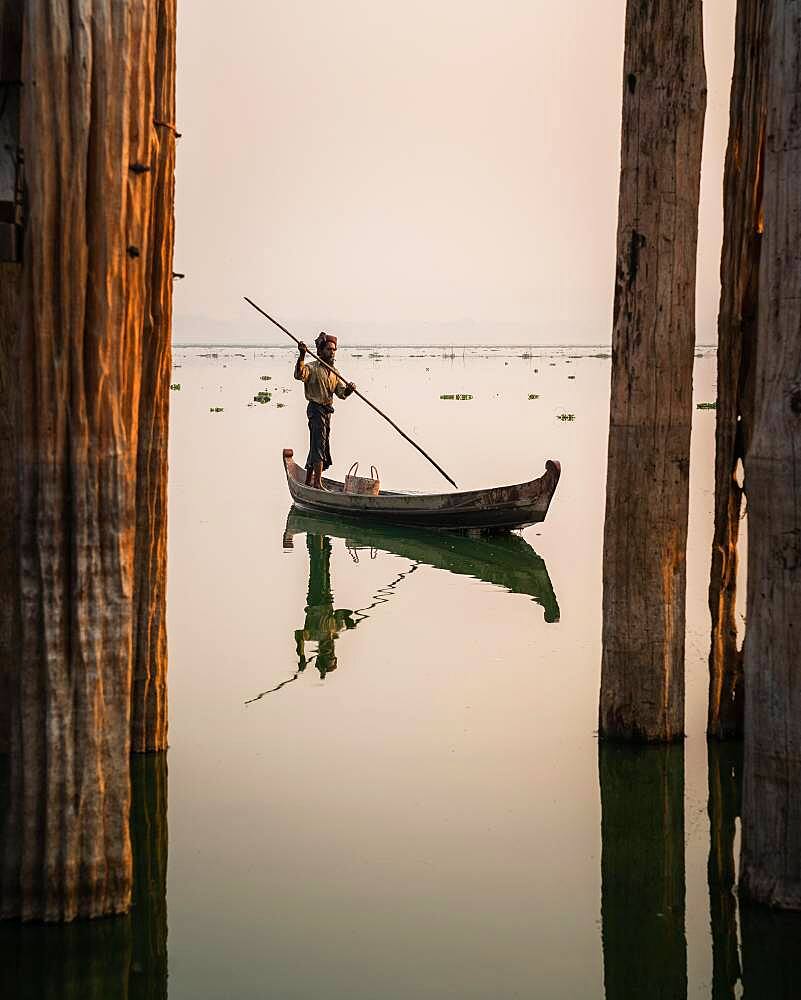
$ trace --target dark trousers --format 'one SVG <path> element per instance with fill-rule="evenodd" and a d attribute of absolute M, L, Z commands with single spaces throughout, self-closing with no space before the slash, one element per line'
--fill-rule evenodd
<path fill-rule="evenodd" d="M 310 436 L 310 445 L 308 457 L 306 463 L 306 469 L 310 470 L 316 465 L 321 463 L 324 470 L 329 468 L 332 463 L 330 448 L 330 421 L 334 410 L 333 406 L 320 404 L 309 400 L 307 407 L 307 413 Z"/>

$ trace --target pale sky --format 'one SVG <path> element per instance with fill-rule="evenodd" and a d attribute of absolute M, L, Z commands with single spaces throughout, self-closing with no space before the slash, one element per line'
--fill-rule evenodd
<path fill-rule="evenodd" d="M 244 294 L 254 299 L 301 337 L 325 327 L 347 343 L 432 343 L 601 344 L 610 342 L 618 188 L 625 0 L 303 0 L 188 0 L 179 11 L 177 221 L 175 269 L 188 275 L 175 285 L 175 342 L 282 343 L 286 340 L 241 301 Z M 735 0 L 706 0 L 705 47 L 709 91 L 702 176 L 698 279 L 698 343 L 714 343 L 719 290 L 722 182 L 733 49 Z"/>

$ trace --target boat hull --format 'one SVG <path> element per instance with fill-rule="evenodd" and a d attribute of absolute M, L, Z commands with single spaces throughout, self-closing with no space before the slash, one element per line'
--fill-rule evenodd
<path fill-rule="evenodd" d="M 548 460 L 544 475 L 527 483 L 481 490 L 439 494 L 419 494 L 384 491 L 375 496 L 344 493 L 343 484 L 323 478 L 324 491 L 305 485 L 305 470 L 294 462 L 292 449 L 284 449 L 283 458 L 289 491 L 295 505 L 303 511 L 339 516 L 360 521 L 449 530 L 506 530 L 524 527 L 544 520 L 561 474 L 560 463 Z"/>

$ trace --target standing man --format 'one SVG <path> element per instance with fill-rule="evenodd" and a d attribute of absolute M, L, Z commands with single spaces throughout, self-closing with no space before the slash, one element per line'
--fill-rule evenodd
<path fill-rule="evenodd" d="M 316 361 L 306 366 L 304 362 L 306 344 L 298 343 L 299 355 L 293 376 L 304 383 L 310 438 L 310 447 L 306 465 L 306 485 L 322 490 L 321 473 L 332 464 L 330 449 L 330 419 L 334 409 L 332 403 L 334 394 L 339 398 L 345 399 L 356 389 L 353 383 L 345 383 L 332 372 Z M 337 337 L 321 332 L 314 343 L 321 361 L 333 366 L 337 344 Z"/>

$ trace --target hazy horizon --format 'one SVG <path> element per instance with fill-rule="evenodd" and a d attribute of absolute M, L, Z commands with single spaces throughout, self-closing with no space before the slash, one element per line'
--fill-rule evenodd
<path fill-rule="evenodd" d="M 187 276 L 175 284 L 174 342 L 209 345 L 277 343 L 279 337 L 241 298 L 248 294 L 301 338 L 326 328 L 352 346 L 456 344 L 606 345 L 610 344 L 618 189 L 625 0 L 557 10 L 542 0 L 441 0 L 434 5 L 412 0 L 402 5 L 378 0 L 309 0 L 301 6 L 229 0 L 225 19 L 211 0 L 196 0 L 182 9 L 178 43 L 178 144 L 175 270 Z M 705 47 L 708 95 L 699 228 L 697 342 L 715 342 L 722 224 L 722 179 L 733 50 L 735 0 L 705 4 Z"/>

